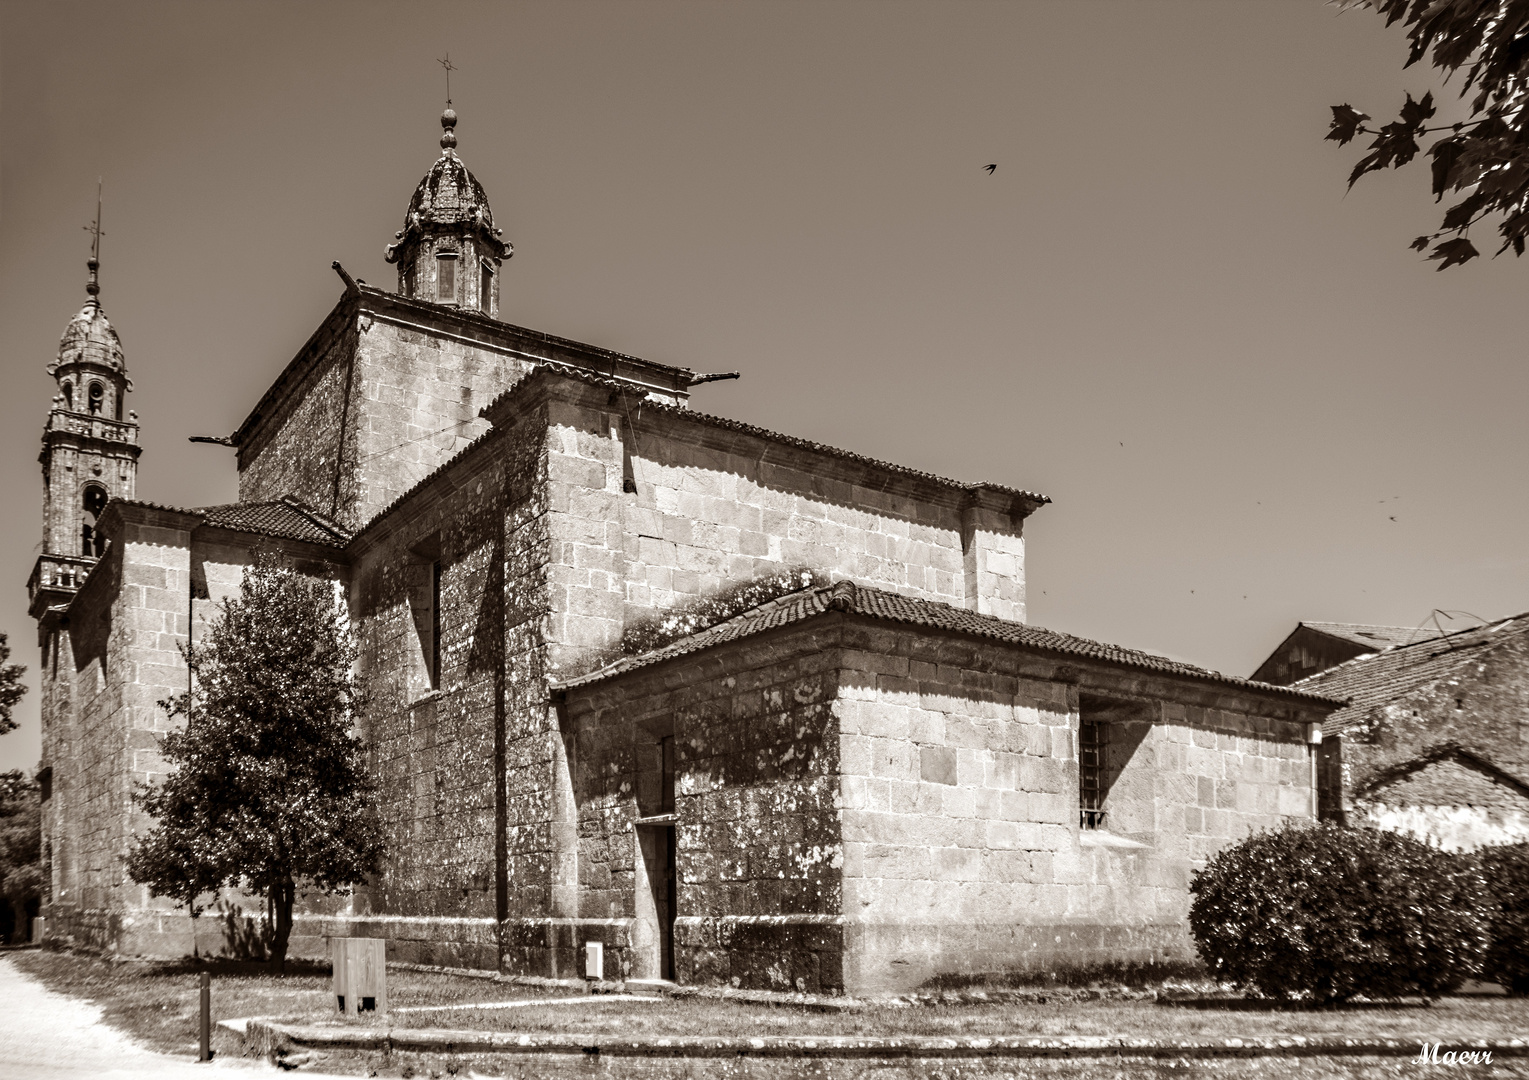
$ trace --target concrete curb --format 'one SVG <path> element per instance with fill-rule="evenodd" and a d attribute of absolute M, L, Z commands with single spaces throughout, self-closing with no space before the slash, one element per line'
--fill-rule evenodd
<path fill-rule="evenodd" d="M 1298 1036 L 1212 1040 L 1173 1040 L 1078 1036 L 1047 1038 L 995 1037 L 802 1037 L 780 1036 L 749 1038 L 678 1037 L 639 1040 L 601 1035 L 511 1033 L 459 1030 L 290 1025 L 252 1018 L 246 1025 L 246 1048 L 260 1055 L 303 1049 L 458 1054 L 517 1054 L 706 1059 L 769 1058 L 866 1059 L 1120 1057 L 1143 1058 L 1350 1057 L 1417 1057 L 1422 1049 L 1419 1041 Z M 1501 1058 L 1529 1058 L 1529 1040 L 1481 1041 L 1447 1042 L 1448 1050 L 1488 1051 Z"/>

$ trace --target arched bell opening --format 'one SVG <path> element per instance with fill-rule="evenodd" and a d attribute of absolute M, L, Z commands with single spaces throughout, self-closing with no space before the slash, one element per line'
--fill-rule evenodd
<path fill-rule="evenodd" d="M 107 492 L 101 486 L 92 484 L 84 489 L 82 504 L 81 549 L 82 556 L 99 558 L 104 553 L 105 539 L 100 533 L 98 519 L 108 500 Z"/>

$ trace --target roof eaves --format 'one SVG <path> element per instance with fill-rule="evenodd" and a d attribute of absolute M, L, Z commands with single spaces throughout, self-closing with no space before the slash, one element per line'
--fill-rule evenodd
<path fill-rule="evenodd" d="M 852 451 L 775 431 L 751 424 L 670 404 L 649 397 L 642 402 L 644 407 L 658 410 L 672 416 L 712 427 L 736 432 L 866 465 L 876 469 L 923 480 L 947 488 L 975 494 L 985 490 L 1004 494 L 1028 504 L 1026 514 L 1053 501 L 1047 495 L 988 482 L 974 483 L 960 481 L 906 466 L 880 460 Z M 551 373 L 594 386 L 620 391 L 637 389 L 632 384 L 575 369 L 557 362 L 548 362 L 543 366 Z M 525 390 L 530 380 L 535 377 L 534 371 L 495 398 L 481 413 L 486 416 L 500 410 L 501 405 Z"/>

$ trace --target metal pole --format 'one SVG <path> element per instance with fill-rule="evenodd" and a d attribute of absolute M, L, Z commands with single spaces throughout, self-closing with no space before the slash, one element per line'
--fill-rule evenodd
<path fill-rule="evenodd" d="M 210 973 L 204 970 L 201 974 L 200 981 L 200 1051 L 198 1061 L 203 1062 L 208 1062 L 212 1060 L 212 1054 L 210 1046 Z"/>

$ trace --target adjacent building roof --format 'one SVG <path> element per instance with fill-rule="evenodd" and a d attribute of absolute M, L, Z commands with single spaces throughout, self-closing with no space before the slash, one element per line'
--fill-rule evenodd
<path fill-rule="evenodd" d="M 201 523 L 234 531 L 343 548 L 351 538 L 351 533 L 334 521 L 293 498 L 288 497 L 277 501 L 227 504 L 200 508 L 185 508 L 139 500 L 112 500 L 115 504 L 142 507 L 202 518 Z"/>
<path fill-rule="evenodd" d="M 340 547 L 349 542 L 352 534 L 337 523 L 295 499 L 289 497 L 279 501 L 229 504 L 198 509 L 194 512 L 202 515 L 206 524 L 237 531 Z"/>
<path fill-rule="evenodd" d="M 842 581 L 829 586 L 810 588 L 778 598 L 718 624 L 648 652 L 625 658 L 593 673 L 555 683 L 554 689 L 565 690 L 601 682 L 622 674 L 833 611 L 848 612 L 892 622 L 974 635 L 1066 656 L 1097 660 L 1167 675 L 1184 676 L 1330 706 L 1341 703 L 1325 693 L 1269 685 L 1224 674 L 1148 653 L 976 613 L 941 602 L 914 598 Z"/>
<path fill-rule="evenodd" d="M 1371 649 L 1378 649 L 1411 644 L 1443 636 L 1444 631 L 1434 626 L 1413 627 L 1385 626 L 1331 622 L 1302 621 L 1297 627 L 1303 627 Z"/>
<path fill-rule="evenodd" d="M 1443 634 L 1434 633 L 1425 639 L 1359 656 L 1296 683 L 1295 688 L 1349 700 L 1347 706 L 1332 714 L 1323 725 L 1325 733 L 1338 734 L 1362 722 L 1371 710 L 1385 705 L 1410 692 L 1446 677 L 1461 665 L 1478 660 L 1483 651 L 1529 631 L 1529 612 L 1471 629 Z"/>

